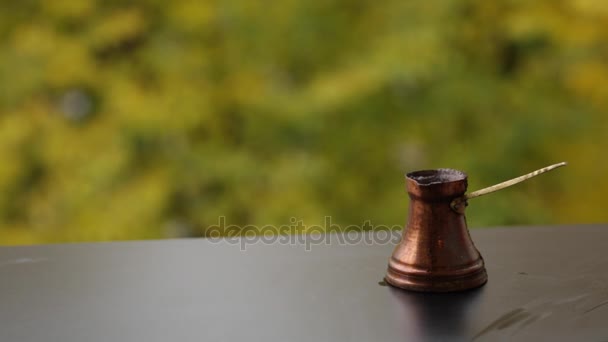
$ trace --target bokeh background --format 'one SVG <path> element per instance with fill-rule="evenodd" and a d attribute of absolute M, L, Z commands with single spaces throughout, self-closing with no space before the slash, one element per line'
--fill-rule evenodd
<path fill-rule="evenodd" d="M 221 215 L 231 224 L 288 224 L 293 216 L 308 225 L 320 224 L 328 214 L 336 224 L 404 224 L 408 202 L 404 186 L 404 172 L 439 167 L 458 168 L 468 173 L 471 191 L 565 159 L 569 166 L 516 187 L 474 201 L 467 211 L 470 228 L 505 225 L 608 222 L 607 197 L 608 61 L 608 2 L 604 0 L 442 0 L 424 1 L 380 0 L 293 0 L 271 1 L 227 0 L 120 1 L 110 0 L 1 1 L 0 10 L 0 244 L 17 244 L 204 236 Z"/>

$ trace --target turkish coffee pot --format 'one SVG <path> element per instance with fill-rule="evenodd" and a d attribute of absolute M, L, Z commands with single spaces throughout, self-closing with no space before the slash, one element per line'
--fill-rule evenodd
<path fill-rule="evenodd" d="M 408 222 L 404 229 L 401 241 L 395 249 L 389 261 L 387 273 L 385 279 L 390 285 L 409 290 L 427 292 L 452 292 L 466 290 L 484 285 L 488 281 L 483 258 L 473 243 L 466 224 L 465 209 L 470 199 L 500 190 L 567 164 L 562 162 L 504 182 L 467 194 L 467 175 L 463 172 L 452 169 L 438 169 L 411 172 L 406 175 L 407 192 L 410 198 Z"/>

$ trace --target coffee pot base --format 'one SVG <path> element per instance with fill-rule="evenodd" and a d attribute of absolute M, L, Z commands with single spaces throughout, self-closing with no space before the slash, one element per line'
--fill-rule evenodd
<path fill-rule="evenodd" d="M 385 279 L 387 283 L 393 286 L 411 291 L 424 292 L 454 292 L 463 291 L 479 287 L 483 285 L 487 282 L 487 274 L 482 262 L 481 266 L 466 273 L 455 271 L 453 275 L 447 274 L 443 274 L 439 275 L 430 273 L 426 275 L 418 271 L 410 273 L 401 271 L 389 266 Z"/>

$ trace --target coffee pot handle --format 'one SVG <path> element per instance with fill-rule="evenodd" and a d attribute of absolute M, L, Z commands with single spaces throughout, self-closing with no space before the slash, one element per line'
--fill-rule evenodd
<path fill-rule="evenodd" d="M 539 175 L 553 170 L 562 166 L 568 165 L 566 162 L 561 162 L 540 169 L 524 175 L 499 183 L 464 195 L 453 200 L 450 205 L 452 209 L 458 213 L 463 214 L 465 209 L 468 204 L 467 200 L 501 190 L 527 180 L 534 177 Z"/>

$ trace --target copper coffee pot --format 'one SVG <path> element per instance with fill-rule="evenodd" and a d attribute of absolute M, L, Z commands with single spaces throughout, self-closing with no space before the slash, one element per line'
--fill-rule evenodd
<path fill-rule="evenodd" d="M 464 213 L 469 199 L 500 190 L 566 164 L 561 162 L 505 182 L 467 194 L 467 175 L 463 172 L 451 169 L 424 170 L 406 174 L 407 189 L 410 199 L 408 222 L 404 229 L 401 241 L 394 251 L 389 261 L 388 270 L 385 279 L 391 285 L 409 290 L 429 292 L 455 292 L 478 287 L 486 283 L 487 277 L 483 259 L 473 243 L 468 230 Z"/>

